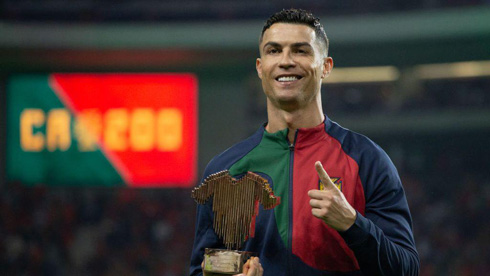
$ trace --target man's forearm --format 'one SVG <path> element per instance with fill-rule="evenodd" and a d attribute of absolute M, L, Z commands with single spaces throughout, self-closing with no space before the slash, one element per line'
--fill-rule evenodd
<path fill-rule="evenodd" d="M 351 228 L 344 232 L 339 232 L 354 253 L 359 263 L 361 270 L 364 275 L 419 275 L 419 261 L 417 253 L 408 248 L 394 242 L 387 237 L 380 228 L 376 226 L 373 222 L 358 213 L 355 223 Z"/>

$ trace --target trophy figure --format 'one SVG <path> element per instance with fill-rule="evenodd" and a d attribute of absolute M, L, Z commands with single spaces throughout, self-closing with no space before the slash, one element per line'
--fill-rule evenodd
<path fill-rule="evenodd" d="M 242 272 L 242 268 L 247 259 L 252 256 L 251 252 L 238 251 L 244 242 L 250 237 L 254 237 L 255 231 L 255 218 L 258 214 L 258 204 L 261 203 L 265 209 L 272 209 L 280 203 L 280 197 L 275 197 L 266 179 L 255 173 L 249 172 L 239 179 L 233 178 L 226 170 L 208 176 L 201 185 L 192 191 L 192 198 L 199 204 L 205 204 L 213 195 L 213 205 L 212 209 L 214 215 L 213 228 L 217 235 L 223 242 L 227 249 L 214 249 L 206 248 L 204 258 L 204 271 L 208 272 L 224 274 L 237 274 Z"/>

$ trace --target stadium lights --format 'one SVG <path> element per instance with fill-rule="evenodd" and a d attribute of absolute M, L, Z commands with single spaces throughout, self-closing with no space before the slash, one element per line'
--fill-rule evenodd
<path fill-rule="evenodd" d="M 462 78 L 483 77 L 490 76 L 490 61 L 471 61 L 469 62 L 462 62 L 420 65 L 414 67 L 415 73 L 418 78 L 423 80 L 438 79 L 451 79 Z M 398 80 L 401 73 L 395 66 L 374 66 L 372 67 L 361 67 L 339 68 L 334 68 L 334 69 L 329 77 L 324 79 L 322 83 L 368 83 L 391 82 Z"/>
<path fill-rule="evenodd" d="M 354 83 L 377 82 L 389 82 L 396 81 L 399 77 L 400 74 L 398 69 L 393 66 L 377 66 L 373 67 L 362 67 L 340 68 L 334 68 L 334 69 L 329 77 L 323 80 L 324 83 Z"/>
<path fill-rule="evenodd" d="M 420 79 L 435 79 L 458 78 L 464 78 L 479 77 L 490 76 L 490 61 L 473 61 L 469 62 L 462 62 L 442 64 L 436 64 L 420 65 L 416 67 L 416 71 Z"/>

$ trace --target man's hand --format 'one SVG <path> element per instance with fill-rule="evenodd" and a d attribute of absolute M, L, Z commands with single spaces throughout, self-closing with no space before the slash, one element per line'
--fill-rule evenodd
<path fill-rule="evenodd" d="M 251 257 L 251 258 L 247 260 L 243 267 L 243 273 L 235 275 L 233 276 L 262 276 L 263 274 L 263 269 L 260 263 L 260 259 L 257 257 Z M 218 276 L 223 274 L 212 273 L 208 273 L 204 272 L 204 260 L 201 264 L 201 267 L 203 271 L 203 275 L 206 276 Z"/>
<path fill-rule="evenodd" d="M 243 272 L 242 274 L 234 275 L 237 276 L 262 276 L 263 274 L 263 269 L 260 263 L 260 261 L 258 257 L 252 257 L 244 264 L 243 268 Z"/>
<path fill-rule="evenodd" d="M 346 231 L 354 224 L 356 217 L 356 211 L 348 202 L 341 191 L 333 184 L 323 167 L 320 161 L 318 161 L 314 164 L 321 181 L 326 189 L 322 190 L 311 190 L 307 193 L 310 198 L 310 204 L 312 208 L 312 214 L 316 217 L 323 220 L 329 226 L 338 231 Z"/>

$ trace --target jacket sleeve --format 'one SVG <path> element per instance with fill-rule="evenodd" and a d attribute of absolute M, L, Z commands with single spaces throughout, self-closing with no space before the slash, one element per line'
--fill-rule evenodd
<path fill-rule="evenodd" d="M 202 205 L 198 205 L 197 209 L 196 228 L 193 248 L 191 256 L 190 271 L 190 275 L 202 275 L 201 263 L 203 262 L 205 248 L 221 248 L 221 244 L 218 239 L 212 227 L 213 216 L 212 211 L 212 204 L 210 199 L 206 204 Z"/>
<path fill-rule="evenodd" d="M 202 271 L 201 264 L 204 258 L 205 248 L 223 248 L 223 246 L 213 229 L 213 220 L 214 216 L 212 210 L 212 205 L 213 197 L 203 205 L 197 204 L 196 220 L 195 225 L 195 232 L 193 248 L 191 255 L 190 268 L 190 275 L 202 275 Z M 218 169 L 213 168 L 212 160 L 205 170 L 203 180 Z"/>
<path fill-rule="evenodd" d="M 359 166 L 359 174 L 365 191 L 366 205 L 364 216 L 358 212 L 354 225 L 346 231 L 339 233 L 353 251 L 364 275 L 419 275 L 419 262 L 412 231 L 412 221 L 406 197 L 397 171 L 390 159 L 382 149 L 376 146 L 374 150 L 362 156 Z"/>

